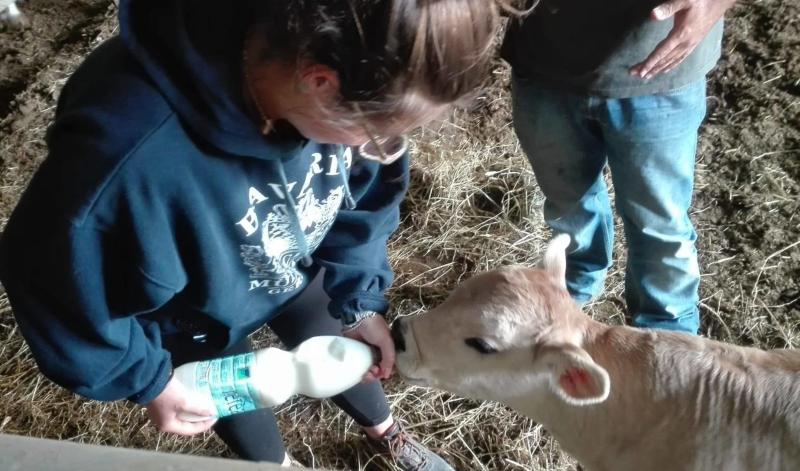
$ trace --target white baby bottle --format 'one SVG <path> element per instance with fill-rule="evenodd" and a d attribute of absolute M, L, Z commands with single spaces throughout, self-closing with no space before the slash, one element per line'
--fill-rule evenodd
<path fill-rule="evenodd" d="M 184 364 L 174 371 L 174 378 L 184 385 L 194 397 L 194 402 L 217 412 L 216 416 L 221 417 L 265 407 L 277 406 L 296 394 L 317 398 L 327 398 L 343 392 L 359 383 L 373 363 L 372 348 L 359 341 L 337 336 L 319 336 L 307 339 L 290 352 L 272 347 L 244 354 Z M 189 421 L 205 420 L 211 418 L 185 414 L 179 418 Z"/>

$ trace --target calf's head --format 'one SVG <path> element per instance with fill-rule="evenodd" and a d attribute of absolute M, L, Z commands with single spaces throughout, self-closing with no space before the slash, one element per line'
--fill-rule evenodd
<path fill-rule="evenodd" d="M 421 315 L 397 320 L 392 328 L 397 350 L 397 369 L 407 382 L 446 390 L 465 397 L 505 402 L 547 395 L 573 405 L 586 405 L 606 400 L 610 387 L 608 375 L 582 347 L 589 319 L 570 298 L 565 286 L 565 252 L 570 240 L 567 235 L 559 235 L 549 244 L 541 268 L 508 267 L 476 275 L 457 288 L 443 304 Z"/>

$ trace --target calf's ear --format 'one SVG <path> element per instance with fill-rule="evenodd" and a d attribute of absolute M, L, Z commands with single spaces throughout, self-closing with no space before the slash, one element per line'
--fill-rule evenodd
<path fill-rule="evenodd" d="M 548 374 L 550 388 L 560 399 L 569 404 L 579 406 L 594 404 L 605 401 L 610 393 L 610 380 L 607 371 L 595 362 L 587 352 L 578 346 L 566 344 L 550 345 L 540 347 L 534 360 L 536 368 Z"/>
<path fill-rule="evenodd" d="M 566 289 L 566 252 L 571 240 L 569 235 L 562 233 L 553 238 L 549 243 L 546 249 L 542 264 L 545 271 L 549 273 L 562 288 Z"/>

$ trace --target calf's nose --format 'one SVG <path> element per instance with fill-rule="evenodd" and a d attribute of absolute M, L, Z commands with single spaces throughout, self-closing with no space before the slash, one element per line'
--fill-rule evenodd
<path fill-rule="evenodd" d="M 402 324 L 402 319 L 398 318 L 393 322 L 391 330 L 391 335 L 395 345 L 395 349 L 400 352 L 404 352 L 406 347 L 403 333 L 404 331 L 404 327 Z"/>

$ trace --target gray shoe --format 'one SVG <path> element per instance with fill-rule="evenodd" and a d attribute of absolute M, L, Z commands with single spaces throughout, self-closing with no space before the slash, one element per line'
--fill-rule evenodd
<path fill-rule="evenodd" d="M 418 441 L 405 432 L 399 422 L 395 421 L 393 425 L 378 440 L 367 437 L 370 444 L 379 452 L 389 455 L 397 468 L 403 471 L 455 471 L 452 467 L 439 456 L 427 448 Z"/>
<path fill-rule="evenodd" d="M 304 464 L 301 463 L 295 459 L 287 452 L 285 452 L 285 457 L 283 463 L 280 464 L 280 467 L 304 467 Z"/>

